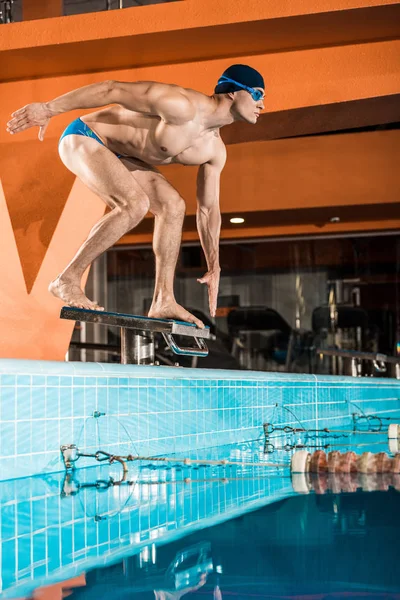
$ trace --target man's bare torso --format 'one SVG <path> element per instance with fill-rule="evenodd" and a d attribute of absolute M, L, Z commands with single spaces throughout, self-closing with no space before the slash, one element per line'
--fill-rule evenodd
<path fill-rule="evenodd" d="M 195 91 L 162 84 L 166 87 L 181 90 L 194 106 L 194 118 L 184 123 L 175 124 L 167 122 L 158 115 L 145 114 L 127 109 L 121 106 L 113 106 L 85 115 L 82 119 L 100 138 L 109 149 L 123 156 L 134 157 L 152 165 L 164 165 L 172 163 L 187 165 L 201 165 L 213 158 L 224 146 L 219 134 L 219 128 L 207 129 L 204 125 L 204 116 L 213 108 L 210 98 Z"/>

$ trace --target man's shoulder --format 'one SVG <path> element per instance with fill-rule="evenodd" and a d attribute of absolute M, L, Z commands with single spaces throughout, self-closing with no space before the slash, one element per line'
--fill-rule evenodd
<path fill-rule="evenodd" d="M 173 124 L 182 124 L 193 119 L 195 117 L 197 109 L 194 99 L 185 88 L 174 84 L 155 82 L 149 82 L 149 86 L 147 94 L 150 102 L 155 107 L 162 118 L 167 122 Z"/>
<path fill-rule="evenodd" d="M 210 97 L 203 93 L 198 91 L 191 88 L 186 87 L 171 83 L 155 82 L 146 82 L 152 84 L 153 89 L 157 89 L 161 90 L 165 93 L 177 94 L 181 94 L 186 97 L 192 101 L 201 101 L 210 102 Z"/>
<path fill-rule="evenodd" d="M 195 112 L 202 111 L 200 112 L 206 111 L 212 103 L 210 96 L 191 88 L 180 86 L 176 84 L 156 82 L 147 82 L 151 83 L 152 91 L 154 95 L 173 100 L 175 102 L 190 105 Z"/>
<path fill-rule="evenodd" d="M 191 88 L 187 88 L 182 86 L 170 85 L 171 90 L 173 89 L 183 95 L 195 107 L 200 110 L 206 110 L 212 103 L 210 96 L 198 91 Z"/>

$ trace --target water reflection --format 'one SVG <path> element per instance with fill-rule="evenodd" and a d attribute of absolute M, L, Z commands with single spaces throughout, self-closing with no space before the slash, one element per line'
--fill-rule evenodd
<path fill-rule="evenodd" d="M 86 574 L 86 585 L 70 590 L 70 600 L 134 599 L 177 600 L 185 596 L 197 598 L 250 600 L 254 598 L 283 599 L 301 598 L 309 600 L 336 599 L 352 596 L 358 600 L 385 598 L 400 599 L 400 578 L 398 564 L 398 539 L 400 531 L 399 493 L 391 488 L 385 492 L 358 492 L 350 494 L 301 495 L 288 498 L 208 529 L 196 532 L 167 545 L 149 544 L 138 554 L 106 568 L 92 570 Z M 71 583 L 65 582 L 64 593 L 70 587 Z"/>

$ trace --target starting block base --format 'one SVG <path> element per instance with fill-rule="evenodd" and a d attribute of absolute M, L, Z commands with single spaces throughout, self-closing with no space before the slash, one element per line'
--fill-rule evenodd
<path fill-rule="evenodd" d="M 204 340 L 210 338 L 210 330 L 208 326 L 202 329 L 191 323 L 166 319 L 160 319 L 134 315 L 101 311 L 97 311 L 66 306 L 61 309 L 60 318 L 69 320 L 90 322 L 102 325 L 119 327 L 121 331 L 121 364 L 143 364 L 154 365 L 154 333 L 161 333 L 170 349 L 177 355 L 183 355 L 204 357 L 208 355 L 208 349 Z M 183 347 L 179 346 L 173 336 L 178 335 L 193 338 L 198 348 Z"/>

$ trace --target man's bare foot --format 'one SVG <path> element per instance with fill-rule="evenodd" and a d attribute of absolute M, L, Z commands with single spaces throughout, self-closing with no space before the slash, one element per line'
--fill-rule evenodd
<path fill-rule="evenodd" d="M 149 311 L 148 316 L 152 318 L 167 319 L 171 319 L 193 323 L 198 327 L 202 329 L 205 327 L 203 322 L 190 313 L 185 309 L 181 306 L 175 302 L 170 302 L 162 304 L 161 303 L 152 305 Z"/>
<path fill-rule="evenodd" d="M 104 307 L 99 306 L 95 301 L 90 301 L 85 295 L 78 284 L 61 275 L 59 275 L 55 280 L 50 283 L 48 290 L 55 296 L 63 301 L 66 305 L 81 308 L 92 310 L 98 310 L 103 311 Z"/>

